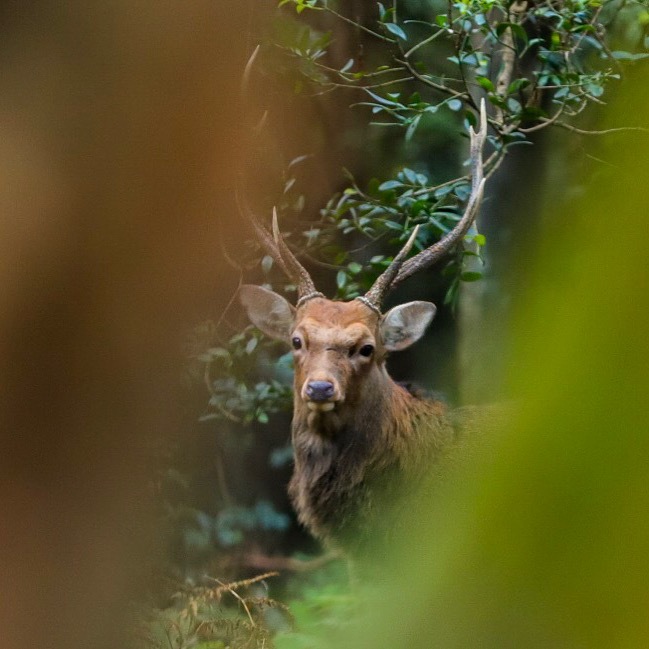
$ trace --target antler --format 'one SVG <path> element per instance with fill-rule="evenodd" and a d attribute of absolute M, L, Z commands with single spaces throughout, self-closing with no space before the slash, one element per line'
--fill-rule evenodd
<path fill-rule="evenodd" d="M 482 199 L 485 181 L 483 170 L 482 153 L 487 132 L 487 118 L 484 98 L 480 106 L 480 127 L 477 133 L 470 126 L 470 149 L 472 182 L 471 191 L 464 214 L 452 231 L 447 234 L 439 241 L 408 260 L 404 261 L 416 237 L 417 228 L 388 268 L 377 279 L 374 284 L 361 300 L 375 310 L 380 312 L 380 305 L 387 292 L 412 275 L 419 271 L 432 265 L 450 251 L 464 236 L 475 219 Z"/>
<path fill-rule="evenodd" d="M 267 252 L 276 262 L 291 281 L 296 284 L 298 296 L 297 306 L 311 297 L 324 296 L 316 290 L 315 286 L 308 272 L 300 263 L 285 243 L 279 230 L 276 211 L 273 207 L 272 234 L 261 222 L 249 205 L 245 197 L 243 173 L 240 172 L 236 189 L 236 199 L 239 210 L 247 219 L 251 225 L 258 239 Z M 244 70 L 241 81 L 241 96 L 243 101 L 248 88 L 252 69 L 261 46 L 257 45 L 249 58 Z"/>
<path fill-rule="evenodd" d="M 413 245 L 418 233 L 420 225 L 417 225 L 410 236 L 406 243 L 387 268 L 376 280 L 368 292 L 362 297 L 358 298 L 376 311 L 380 312 L 380 305 L 384 296 L 387 292 L 395 280 L 400 270 L 405 259 Z"/>
<path fill-rule="evenodd" d="M 261 222 L 246 201 L 240 188 L 237 188 L 236 196 L 239 209 L 248 219 L 260 242 L 267 252 L 278 264 L 290 280 L 296 284 L 298 296 L 297 306 L 312 297 L 324 297 L 322 293 L 317 291 L 315 285 L 308 272 L 297 259 L 284 241 L 279 229 L 276 209 L 273 207 L 272 235 Z"/>

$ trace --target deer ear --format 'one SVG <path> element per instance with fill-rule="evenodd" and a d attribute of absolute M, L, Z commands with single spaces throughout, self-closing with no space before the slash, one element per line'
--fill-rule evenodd
<path fill-rule="evenodd" d="M 292 329 L 294 322 L 295 308 L 283 297 L 263 287 L 252 285 L 242 285 L 239 294 L 240 301 L 246 310 L 251 321 L 263 332 L 272 338 L 287 341 Z"/>
<path fill-rule="evenodd" d="M 436 313 L 436 306 L 430 302 L 414 301 L 393 308 L 383 316 L 380 325 L 380 331 L 383 342 L 388 351 L 397 351 L 407 348 L 421 338 Z"/>

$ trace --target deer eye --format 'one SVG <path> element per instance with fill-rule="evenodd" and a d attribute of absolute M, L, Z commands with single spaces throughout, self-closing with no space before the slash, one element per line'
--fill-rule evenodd
<path fill-rule="evenodd" d="M 302 342 L 300 338 L 296 336 L 297 337 L 293 337 L 291 341 L 292 345 L 295 350 L 298 350 L 302 348 Z"/>
<path fill-rule="evenodd" d="M 361 356 L 367 357 L 371 356 L 374 350 L 374 346 L 370 344 L 366 344 L 361 347 L 358 352 Z"/>

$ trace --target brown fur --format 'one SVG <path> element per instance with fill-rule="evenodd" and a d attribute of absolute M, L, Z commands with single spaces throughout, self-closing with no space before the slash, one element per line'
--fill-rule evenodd
<path fill-rule="evenodd" d="M 452 412 L 439 400 L 422 398 L 392 380 L 386 371 L 387 352 L 404 349 L 420 339 L 436 310 L 432 303 L 414 301 L 395 307 L 382 315 L 362 301 L 337 302 L 314 296 L 308 297 L 297 310 L 281 296 L 261 287 L 245 286 L 241 290 L 241 300 L 253 322 L 269 335 L 279 340 L 290 341 L 294 348 L 294 415 L 292 427 L 295 467 L 289 492 L 300 521 L 317 537 L 355 557 L 365 556 L 370 548 L 384 549 L 403 518 L 396 515 L 405 496 L 416 492 L 432 471 L 439 473 L 440 460 L 456 448 L 461 432 L 473 424 L 472 412 Z"/>
<path fill-rule="evenodd" d="M 418 398 L 390 379 L 385 366 L 386 351 L 380 337 L 378 315 L 359 302 L 343 303 L 314 298 L 297 312 L 294 329 L 303 339 L 303 348 L 295 352 L 295 392 L 292 434 L 295 453 L 295 468 L 289 491 L 300 521 L 317 537 L 354 555 L 361 554 L 368 547 L 384 541 L 390 525 L 388 511 L 395 501 L 417 486 L 430 467 L 457 438 L 445 404 Z M 338 401 L 334 410 L 327 412 L 309 409 L 303 397 L 305 383 L 309 380 L 329 380 L 335 382 Z M 350 358 L 349 349 L 366 343 L 376 344 L 375 354 L 370 359 Z"/>

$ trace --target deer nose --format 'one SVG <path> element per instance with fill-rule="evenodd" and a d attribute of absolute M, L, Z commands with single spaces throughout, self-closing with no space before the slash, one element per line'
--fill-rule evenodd
<path fill-rule="evenodd" d="M 306 394 L 309 399 L 315 402 L 324 402 L 330 399 L 334 393 L 334 384 L 328 381 L 310 381 L 306 387 Z"/>

